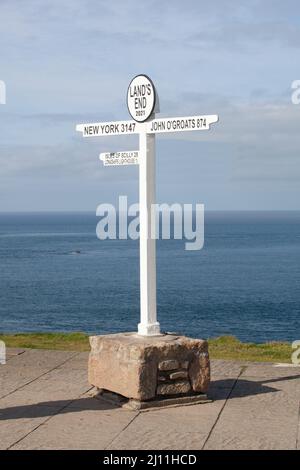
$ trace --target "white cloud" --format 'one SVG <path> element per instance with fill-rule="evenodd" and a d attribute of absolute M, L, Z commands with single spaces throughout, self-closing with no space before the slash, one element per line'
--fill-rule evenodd
<path fill-rule="evenodd" d="M 215 173 L 221 200 L 225 194 L 221 173 L 233 186 L 243 180 L 246 186 L 268 180 L 275 192 L 279 181 L 286 186 L 281 191 L 287 207 L 293 206 L 289 186 L 299 182 L 299 132 L 300 106 L 292 106 L 290 98 L 290 83 L 298 77 L 297 50 L 300 46 L 299 3 L 294 0 L 281 1 L 259 0 L 245 3 L 237 0 L 208 2 L 195 0 L 184 4 L 180 1 L 164 2 L 153 0 L 146 3 L 135 0 L 109 2 L 85 0 L 64 1 L 2 0 L 0 6 L 0 32 L 3 39 L 0 44 L 0 78 L 6 81 L 8 90 L 7 105 L 0 108 L 0 187 L 8 187 L 8 180 L 21 190 L 26 181 L 36 178 L 36 188 L 41 177 L 50 192 L 55 177 L 70 179 L 84 175 L 85 181 L 110 182 L 115 189 L 119 183 L 136 181 L 136 173 L 126 169 L 104 170 L 98 161 L 99 152 L 136 148 L 136 139 L 101 139 L 85 142 L 75 133 L 75 123 L 128 118 L 125 100 L 127 85 L 132 76 L 140 72 L 148 73 L 158 86 L 162 115 L 220 114 L 220 122 L 208 133 L 189 133 L 165 136 L 162 159 L 177 154 L 176 165 L 181 165 L 178 176 L 180 180 L 184 160 L 176 153 L 178 140 L 187 142 L 190 149 L 199 141 L 199 152 L 209 149 L 209 157 L 205 161 L 205 170 L 210 179 Z M 197 188 L 197 180 L 203 169 L 203 162 L 195 159 L 194 171 L 187 170 L 186 186 Z M 175 173 L 177 166 L 171 169 L 159 162 L 160 177 L 168 182 L 169 171 Z M 240 190 L 241 201 L 247 207 L 249 195 Z M 206 192 L 208 199 L 215 197 L 208 185 Z M 218 164 L 223 148 L 225 166 Z M 230 206 L 237 204 L 235 196 L 227 200 Z"/>

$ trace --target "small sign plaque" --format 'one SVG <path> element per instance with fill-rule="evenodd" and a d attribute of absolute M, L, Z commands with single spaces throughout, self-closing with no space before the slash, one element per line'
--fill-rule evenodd
<path fill-rule="evenodd" d="M 114 166 L 131 165 L 135 165 L 139 163 L 139 152 L 137 151 L 125 151 L 123 152 L 112 152 L 100 153 L 99 157 L 101 161 L 103 161 L 104 166 Z"/>

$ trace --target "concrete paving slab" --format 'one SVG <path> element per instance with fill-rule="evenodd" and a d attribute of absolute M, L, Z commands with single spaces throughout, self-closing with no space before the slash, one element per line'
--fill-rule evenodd
<path fill-rule="evenodd" d="M 3 450 L 8 449 L 21 439 L 32 432 L 40 425 L 56 413 L 61 408 L 47 407 L 37 406 L 32 407 L 30 413 L 27 408 L 23 408 L 18 406 L 14 409 L 8 408 L 7 412 L 0 410 L 0 449 Z"/>
<path fill-rule="evenodd" d="M 1 398 L 10 394 L 48 372 L 46 368 L 37 368 L 30 366 L 17 368 L 17 367 L 12 368 L 14 369 L 8 367 L 9 364 L 4 365 L 0 366 L 0 398 Z"/>
<path fill-rule="evenodd" d="M 135 416 L 134 412 L 127 412 L 118 408 L 112 409 L 86 409 L 70 407 L 64 409 L 62 413 L 56 415 L 22 440 L 13 447 L 15 450 L 38 449 L 105 449 L 115 437 L 117 435 L 124 430 Z"/>
<path fill-rule="evenodd" d="M 212 403 L 203 404 L 155 411 L 143 412 L 110 444 L 109 449 L 159 449 L 163 450 L 178 449 L 182 450 L 195 449 L 201 449 L 205 442 L 213 425 L 222 409 L 225 402 L 224 400 L 219 400 Z"/>
<path fill-rule="evenodd" d="M 77 353 L 68 360 L 67 361 L 62 363 L 59 367 L 61 369 L 68 370 L 72 369 L 77 370 L 87 370 L 89 353 L 87 352 L 83 352 L 81 353 Z"/>
<path fill-rule="evenodd" d="M 71 359 L 75 359 L 78 353 L 61 351 L 53 351 L 49 354 L 48 350 L 26 350 L 23 354 L 11 356 L 11 359 L 4 365 L 0 365 L 0 398 L 1 398 L 21 388 L 47 373 L 51 370 L 63 365 Z M 9 348 L 7 352 L 11 352 Z"/>
<path fill-rule="evenodd" d="M 283 366 L 279 367 L 273 364 L 269 363 L 249 363 L 246 367 L 242 374 L 251 377 L 272 378 L 278 378 L 284 376 L 291 375 L 296 376 L 300 376 L 300 367 L 288 367 Z"/>
<path fill-rule="evenodd" d="M 268 417 L 256 417 L 249 413 L 241 414 L 241 412 L 235 413 L 230 409 L 225 409 L 220 421 L 214 429 L 205 446 L 203 449 L 210 450 L 269 450 L 296 449 L 296 443 L 295 422 L 297 422 L 297 417 L 281 419 L 272 419 Z"/>
<path fill-rule="evenodd" d="M 297 411 L 299 407 L 299 385 L 300 381 L 298 377 L 294 377 L 294 381 L 290 380 L 277 381 L 273 387 L 271 383 L 265 384 L 258 380 L 247 378 L 238 380 L 228 399 L 224 408 L 205 446 L 205 449 L 295 449 L 296 447 L 299 418 Z"/>
<path fill-rule="evenodd" d="M 16 402 L 24 405 L 35 404 L 44 402 L 46 406 L 56 406 L 56 402 L 64 400 L 71 401 L 77 398 L 84 393 L 91 389 L 91 385 L 87 382 L 87 374 L 85 370 L 68 370 L 55 369 L 14 392 L 9 395 L 4 399 L 6 404 Z"/>
<path fill-rule="evenodd" d="M 12 357 L 17 356 L 24 353 L 26 350 L 23 348 L 8 348 L 6 352 L 6 359 L 7 361 L 11 359 Z"/>
<path fill-rule="evenodd" d="M 239 376 L 239 375 L 243 369 L 246 363 L 234 361 L 217 360 L 213 360 L 212 362 L 211 360 L 211 376 L 213 380 L 218 378 L 221 377 L 229 377 L 234 378 Z"/>
<path fill-rule="evenodd" d="M 26 350 L 20 353 L 13 351 L 7 364 L 0 367 L 0 449 L 176 449 L 300 449 L 299 411 L 300 407 L 300 374 L 298 368 L 275 367 L 271 364 L 262 364 L 227 361 L 212 361 L 212 382 L 208 395 L 215 401 L 205 404 L 138 412 L 124 410 L 104 400 L 91 398 L 92 391 L 87 381 L 87 363 L 88 353 L 36 350 Z"/>
<path fill-rule="evenodd" d="M 50 369 L 57 367 L 62 364 L 66 361 L 76 356 L 80 353 L 69 351 L 61 351 L 51 350 L 50 354 L 48 350 L 38 349 L 27 349 L 23 354 L 12 357 L 7 366 L 12 368 L 14 366 L 18 368 L 23 367 L 45 368 L 45 370 Z M 8 347 L 8 352 L 10 350 Z"/>

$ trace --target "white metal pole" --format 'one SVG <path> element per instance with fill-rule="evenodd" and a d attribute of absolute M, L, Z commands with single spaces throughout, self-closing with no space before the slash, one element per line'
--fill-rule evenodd
<path fill-rule="evenodd" d="M 140 142 L 139 177 L 139 200 L 140 222 L 140 312 L 141 318 L 138 327 L 138 334 L 147 336 L 160 335 L 160 326 L 157 321 L 156 298 L 156 239 L 150 235 L 155 233 L 155 217 L 151 217 L 151 210 L 152 204 L 155 204 L 155 169 L 155 134 L 148 134 L 142 131 L 139 138 Z"/>

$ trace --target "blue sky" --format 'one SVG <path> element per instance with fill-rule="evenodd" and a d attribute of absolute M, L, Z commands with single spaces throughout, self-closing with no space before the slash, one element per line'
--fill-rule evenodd
<path fill-rule="evenodd" d="M 138 73 L 147 73 L 155 83 L 160 98 L 161 116 L 174 116 L 211 113 L 219 114 L 220 120 L 209 132 L 175 134 L 157 137 L 157 197 L 160 202 L 204 203 L 207 209 L 300 209 L 300 107 L 291 103 L 291 82 L 300 78 L 299 56 L 300 48 L 300 5 L 296 0 L 216 1 L 130 1 L 38 0 L 0 0 L 0 80 L 5 81 L 7 89 L 7 105 L 0 105 L 0 211 L 61 210 L 95 210 L 100 202 L 115 202 L 120 194 L 127 194 L 133 203 L 138 199 L 138 168 L 104 168 L 98 159 L 100 151 L 137 149 L 137 137 L 83 139 L 74 129 L 77 122 L 129 119 L 126 103 L 126 92 L 130 79 Z"/>

